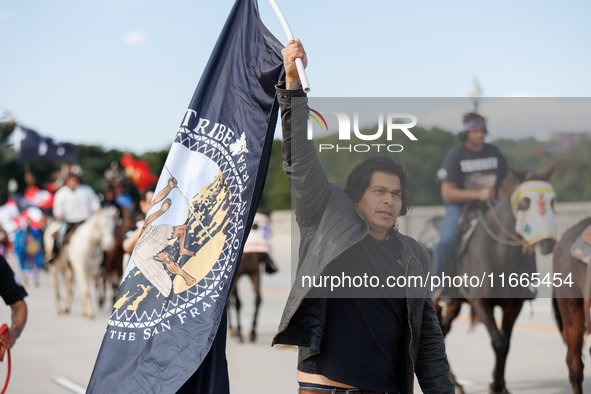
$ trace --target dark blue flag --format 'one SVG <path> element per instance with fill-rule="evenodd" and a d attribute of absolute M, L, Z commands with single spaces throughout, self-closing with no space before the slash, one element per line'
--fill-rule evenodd
<path fill-rule="evenodd" d="M 238 0 L 232 10 L 179 128 L 157 185 L 153 201 L 125 274 L 86 393 L 190 393 L 209 394 L 229 392 L 225 347 L 226 329 L 225 304 L 264 185 L 278 110 L 274 87 L 282 72 L 281 45 L 260 22 L 256 0 Z"/>
<path fill-rule="evenodd" d="M 51 162 L 58 162 L 77 163 L 79 160 L 79 151 L 76 145 L 69 143 L 62 143 L 40 135 L 34 131 L 16 124 L 14 131 L 14 148 L 19 154 L 19 158 L 20 162 L 42 161 Z"/>

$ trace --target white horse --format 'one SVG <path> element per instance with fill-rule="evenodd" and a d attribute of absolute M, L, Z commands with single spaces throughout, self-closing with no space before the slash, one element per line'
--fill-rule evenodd
<path fill-rule="evenodd" d="M 66 289 L 65 304 L 65 313 L 69 312 L 73 293 L 72 278 L 72 270 L 81 292 L 81 306 L 82 314 L 89 318 L 94 317 L 89 290 L 91 285 L 98 273 L 103 256 L 103 251 L 108 251 L 113 247 L 116 213 L 116 208 L 111 207 L 106 209 L 100 209 L 74 231 L 69 241 L 50 265 L 50 271 L 52 275 L 55 295 L 55 304 L 57 313 L 61 313 L 58 279 L 58 270 L 62 270 Z M 49 226 L 45 236 L 46 240 L 55 232 Z M 46 248 L 52 247 L 46 242 Z M 52 238 L 49 243 L 53 244 Z"/>

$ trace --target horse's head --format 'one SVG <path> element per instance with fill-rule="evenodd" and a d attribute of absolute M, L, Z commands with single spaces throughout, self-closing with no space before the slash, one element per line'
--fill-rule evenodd
<path fill-rule="evenodd" d="M 532 171 L 522 172 L 511 170 L 512 179 L 511 206 L 516 222 L 516 232 L 530 245 L 539 244 L 541 253 L 546 254 L 551 253 L 556 242 L 556 215 L 555 211 L 556 195 L 549 179 L 555 168 L 553 163 L 543 174 Z"/>
<path fill-rule="evenodd" d="M 100 233 L 101 247 L 103 251 L 110 251 L 113 247 L 115 242 L 114 233 L 116 224 L 117 210 L 113 205 L 111 207 L 99 210 L 98 214 L 99 216 L 99 227 Z"/>

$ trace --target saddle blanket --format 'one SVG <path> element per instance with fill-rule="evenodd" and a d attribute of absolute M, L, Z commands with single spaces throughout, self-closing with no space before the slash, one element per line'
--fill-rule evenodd
<path fill-rule="evenodd" d="M 591 260 L 591 226 L 589 226 L 579 235 L 571 247 L 571 255 L 575 258 L 580 260 L 588 264 Z"/>
<path fill-rule="evenodd" d="M 418 242 L 429 251 L 433 251 L 440 239 L 440 226 L 442 217 L 436 217 L 429 220 L 419 235 Z M 464 252 L 473 233 L 480 221 L 478 217 L 474 215 L 470 215 L 471 217 L 466 219 L 467 223 L 466 229 L 461 232 L 461 240 L 458 246 L 458 256 L 461 256 Z"/>

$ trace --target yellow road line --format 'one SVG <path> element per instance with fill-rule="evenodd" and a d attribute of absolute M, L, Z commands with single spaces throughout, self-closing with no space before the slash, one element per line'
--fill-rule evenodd
<path fill-rule="evenodd" d="M 514 327 L 523 330 L 537 332 L 551 334 L 556 334 L 560 335 L 558 328 L 553 328 L 524 323 L 519 323 L 515 323 Z M 465 315 L 461 315 L 456 319 L 465 322 L 470 323 L 470 318 Z M 497 321 L 498 327 L 500 322 Z"/>
<path fill-rule="evenodd" d="M 261 288 L 261 293 L 267 295 L 265 294 L 272 295 L 287 298 L 289 295 L 289 291 L 274 289 L 263 288 L 262 290 Z"/>

